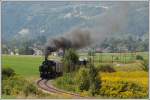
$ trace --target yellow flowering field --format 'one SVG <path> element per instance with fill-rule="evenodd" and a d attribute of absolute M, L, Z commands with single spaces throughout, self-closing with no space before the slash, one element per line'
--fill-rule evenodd
<path fill-rule="evenodd" d="M 134 82 L 140 85 L 144 86 L 148 86 L 148 72 L 143 71 L 139 71 L 127 72 L 119 71 L 121 72 L 107 73 L 103 73 L 99 74 L 101 75 L 101 80 L 117 81 L 129 81 Z"/>
<path fill-rule="evenodd" d="M 106 73 L 102 73 L 98 74 L 101 76 L 102 83 L 101 87 L 102 86 L 100 90 L 101 95 L 106 96 L 117 98 L 147 98 L 148 96 L 148 72 L 142 71 L 125 72 L 121 71 L 122 72 Z"/>

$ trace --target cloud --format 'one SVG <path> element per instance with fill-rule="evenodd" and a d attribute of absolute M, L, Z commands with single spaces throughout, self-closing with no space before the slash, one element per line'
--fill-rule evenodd
<path fill-rule="evenodd" d="M 98 5 L 94 7 L 98 8 L 101 7 L 99 8 L 109 9 L 109 7 L 107 6 L 98 6 Z"/>
<path fill-rule="evenodd" d="M 27 16 L 27 20 L 29 21 L 32 20 L 32 16 Z"/>
<path fill-rule="evenodd" d="M 18 33 L 21 35 L 26 35 L 30 33 L 29 29 L 25 28 L 21 29 Z"/>
<path fill-rule="evenodd" d="M 67 13 L 64 17 L 65 18 L 69 18 L 73 15 L 71 13 Z"/>
<path fill-rule="evenodd" d="M 43 29 L 39 31 L 42 33 L 46 31 Z"/>

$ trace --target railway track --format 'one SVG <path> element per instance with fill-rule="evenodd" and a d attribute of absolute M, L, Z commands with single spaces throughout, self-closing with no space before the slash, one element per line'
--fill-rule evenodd
<path fill-rule="evenodd" d="M 37 84 L 39 87 L 47 92 L 61 95 L 67 95 L 73 98 L 86 98 L 82 96 L 81 95 L 69 92 L 64 91 L 56 88 L 51 85 L 48 84 L 48 80 L 41 80 L 43 79 L 39 80 L 38 79 Z"/>

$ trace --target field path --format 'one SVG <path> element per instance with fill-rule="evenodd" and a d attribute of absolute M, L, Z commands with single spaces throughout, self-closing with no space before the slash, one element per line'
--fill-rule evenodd
<path fill-rule="evenodd" d="M 69 92 L 58 89 L 51 84 L 48 84 L 48 80 L 43 80 L 45 79 L 41 80 L 43 79 L 39 80 L 38 79 L 37 84 L 39 87 L 40 88 L 45 91 L 52 94 L 62 95 L 63 96 L 67 96 L 71 98 L 77 98 L 81 99 L 82 98 L 87 98 L 82 96 L 81 95 Z"/>

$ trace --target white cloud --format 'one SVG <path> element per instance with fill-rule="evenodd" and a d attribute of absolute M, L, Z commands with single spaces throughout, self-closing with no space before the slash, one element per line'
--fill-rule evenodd
<path fill-rule="evenodd" d="M 41 33 L 45 32 L 44 28 L 43 30 L 40 30 Z"/>
<path fill-rule="evenodd" d="M 88 16 L 79 16 L 82 18 L 86 20 L 89 20 L 91 18 Z"/>
<path fill-rule="evenodd" d="M 29 29 L 25 28 L 21 29 L 18 33 L 21 35 L 26 35 L 30 33 Z"/>
<path fill-rule="evenodd" d="M 142 11 L 146 9 L 147 8 L 144 7 L 136 9 L 136 11 Z"/>
<path fill-rule="evenodd" d="M 69 18 L 73 15 L 71 13 L 67 13 L 64 17 L 65 18 Z"/>
<path fill-rule="evenodd" d="M 27 20 L 29 21 L 32 20 L 32 16 L 27 16 Z"/>
<path fill-rule="evenodd" d="M 99 7 L 106 9 L 110 9 L 109 8 L 108 6 L 94 6 L 98 8 Z"/>

